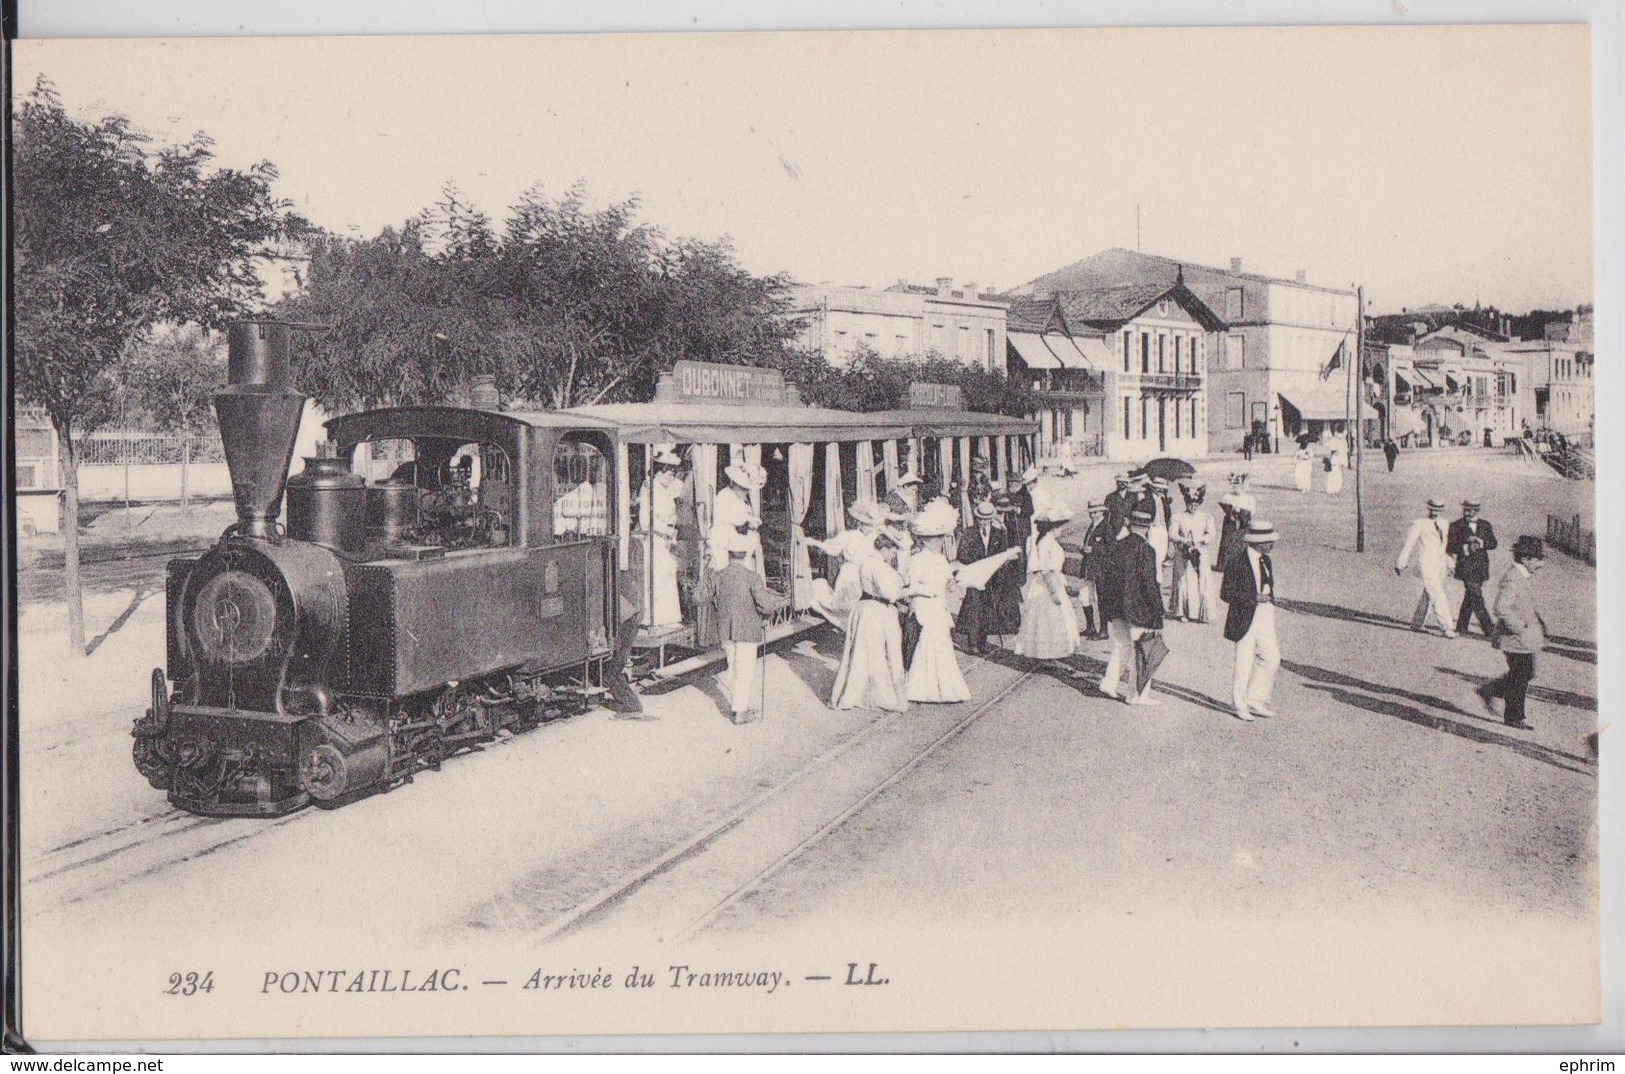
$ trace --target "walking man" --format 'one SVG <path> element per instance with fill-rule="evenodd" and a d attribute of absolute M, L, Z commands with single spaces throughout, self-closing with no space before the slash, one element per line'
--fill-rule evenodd
<path fill-rule="evenodd" d="M 1275 615 L 1275 577 L 1270 553 L 1279 537 L 1270 521 L 1252 520 L 1246 530 L 1244 555 L 1238 555 L 1224 576 L 1220 596 L 1229 606 L 1224 631 L 1225 638 L 1236 643 L 1233 679 L 1234 716 L 1239 720 L 1251 723 L 1256 716 L 1276 716 L 1269 703 L 1280 658 Z"/>
<path fill-rule="evenodd" d="M 1489 552 L 1498 547 L 1494 532 L 1489 522 L 1478 517 L 1482 505 L 1477 501 L 1467 500 L 1462 503 L 1463 516 L 1449 524 L 1446 554 L 1455 557 L 1455 577 L 1464 584 L 1464 594 L 1456 622 L 1457 633 L 1468 634 L 1470 617 L 1475 616 L 1486 637 L 1493 637 L 1493 623 L 1484 600 L 1483 586 L 1490 573 Z"/>
<path fill-rule="evenodd" d="M 1494 612 L 1499 629 L 1496 642 L 1506 658 L 1508 669 L 1505 675 L 1476 689 L 1491 715 L 1497 715 L 1490 699 L 1500 697 L 1504 703 L 1503 720 L 1508 727 L 1523 730 L 1532 729 L 1525 716 L 1526 691 L 1535 674 L 1535 657 L 1544 647 L 1546 638 L 1545 625 L 1535 600 L 1531 577 L 1544 563 L 1543 543 L 1539 537 L 1525 535 L 1518 538 L 1513 547 L 1514 564 L 1502 575 Z"/>
<path fill-rule="evenodd" d="M 1164 623 L 1156 554 L 1147 538 L 1155 517 L 1150 505 L 1135 508 L 1129 517 L 1130 533 L 1110 547 L 1101 586 L 1101 610 L 1107 620 L 1111 651 L 1100 686 L 1101 692 L 1109 697 L 1122 698 L 1131 705 L 1159 705 L 1161 701 L 1150 696 L 1150 681 L 1138 695 L 1133 688 L 1138 673 L 1134 643 L 1148 631 L 1162 629 Z M 1125 668 L 1129 671 L 1129 689 L 1119 693 L 1119 681 Z"/>
<path fill-rule="evenodd" d="M 1392 438 L 1388 438 L 1384 442 L 1382 450 L 1386 460 L 1387 468 L 1390 473 L 1394 472 L 1396 463 L 1400 453 L 1400 449 L 1398 445 Z"/>
<path fill-rule="evenodd" d="M 1453 638 L 1458 635 L 1446 618 L 1447 599 L 1444 585 L 1448 567 L 1446 548 L 1448 529 L 1442 518 L 1444 503 L 1435 497 L 1427 502 L 1427 517 L 1413 521 L 1395 567 L 1396 574 L 1403 575 L 1414 552 L 1417 558 L 1417 570 L 1424 588 L 1413 617 L 1413 629 L 1424 630 L 1429 614 L 1436 621 L 1444 637 Z"/>
<path fill-rule="evenodd" d="M 726 538 L 729 563 L 715 578 L 715 590 L 719 635 L 726 653 L 729 676 L 728 692 L 734 724 L 743 724 L 759 720 L 761 713 L 756 701 L 759 649 L 766 639 L 763 617 L 785 609 L 789 602 L 769 589 L 759 573 L 749 562 L 749 557 L 761 547 L 746 534 L 735 533 Z"/>

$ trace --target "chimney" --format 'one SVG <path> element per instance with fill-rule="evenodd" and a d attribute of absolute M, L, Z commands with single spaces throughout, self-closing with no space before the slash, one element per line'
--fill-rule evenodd
<path fill-rule="evenodd" d="M 1297 269 L 1295 275 L 1295 279 L 1298 284 L 1307 284 L 1307 273 L 1306 269 Z"/>
<path fill-rule="evenodd" d="M 940 276 L 936 278 L 936 294 L 944 298 L 950 294 L 953 282 L 952 277 L 944 276 Z"/>
<path fill-rule="evenodd" d="M 974 299 L 978 297 L 978 291 L 975 283 L 967 281 L 964 285 L 964 297 Z"/>
<path fill-rule="evenodd" d="M 230 324 L 228 336 L 228 384 L 214 399 L 242 536 L 270 540 L 279 514 L 306 397 L 289 389 L 289 350 L 293 324 L 268 321 L 241 321 Z"/>
<path fill-rule="evenodd" d="M 1243 262 L 1241 257 L 1232 257 L 1230 260 L 1230 271 L 1238 273 L 1242 271 Z"/>

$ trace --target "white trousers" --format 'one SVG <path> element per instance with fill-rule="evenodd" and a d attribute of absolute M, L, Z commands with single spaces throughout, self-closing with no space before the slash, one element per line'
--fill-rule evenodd
<path fill-rule="evenodd" d="M 1281 659 L 1276 630 L 1275 606 L 1269 602 L 1257 605 L 1249 630 L 1236 644 L 1233 684 L 1233 702 L 1238 712 L 1248 712 L 1253 704 L 1268 705 Z"/>
<path fill-rule="evenodd" d="M 1134 642 L 1146 633 L 1146 628 L 1134 627 L 1127 620 L 1115 619 L 1108 622 L 1107 627 L 1111 650 L 1100 685 L 1103 692 L 1114 693 L 1127 697 L 1135 695 L 1134 682 L 1137 672 L 1137 658 L 1134 648 Z M 1129 672 L 1130 679 L 1127 690 L 1118 690 L 1119 682 L 1125 669 Z M 1148 682 L 1146 693 L 1150 692 Z"/>
<path fill-rule="evenodd" d="M 756 680 L 758 669 L 758 643 L 748 642 L 724 642 L 729 674 L 728 694 L 733 713 L 738 714 L 756 708 Z"/>
<path fill-rule="evenodd" d="M 1444 575 L 1422 574 L 1422 579 L 1424 587 L 1413 616 L 1412 625 L 1420 629 L 1425 626 L 1430 614 L 1444 632 L 1448 632 L 1454 629 L 1449 610 L 1449 599 L 1446 594 Z"/>

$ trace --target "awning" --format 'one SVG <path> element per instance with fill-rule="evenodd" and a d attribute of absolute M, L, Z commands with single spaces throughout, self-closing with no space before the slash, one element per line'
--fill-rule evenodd
<path fill-rule="evenodd" d="M 1413 409 L 1406 407 L 1396 407 L 1390 417 L 1389 428 L 1389 436 L 1394 437 L 1400 437 L 1409 434 L 1422 434 L 1425 430 L 1425 424 L 1420 416 Z"/>
<path fill-rule="evenodd" d="M 1007 337 L 1019 356 L 1029 369 L 1039 369 L 1050 370 L 1062 368 L 1062 364 L 1039 335 L 1030 333 L 1008 332 Z"/>
<path fill-rule="evenodd" d="M 1407 391 L 1411 390 L 1411 385 L 1404 375 L 1397 372 L 1394 374 L 1396 391 Z"/>
<path fill-rule="evenodd" d="M 1417 367 L 1414 371 L 1414 379 L 1420 388 L 1440 390 L 1442 386 L 1437 379 L 1426 370 Z"/>
<path fill-rule="evenodd" d="M 1090 369 L 1104 371 L 1112 368 L 1115 358 L 1113 349 L 1103 338 L 1085 337 L 1076 342 Z"/>
<path fill-rule="evenodd" d="M 1342 382 L 1316 385 L 1312 387 L 1294 387 L 1288 392 L 1279 393 L 1283 404 L 1297 411 L 1303 420 L 1345 420 L 1349 413 L 1347 389 Z"/>
<path fill-rule="evenodd" d="M 1063 369 L 1091 369 L 1091 364 L 1072 339 L 1066 336 L 1054 334 L 1047 334 L 1043 338 L 1058 359 Z"/>

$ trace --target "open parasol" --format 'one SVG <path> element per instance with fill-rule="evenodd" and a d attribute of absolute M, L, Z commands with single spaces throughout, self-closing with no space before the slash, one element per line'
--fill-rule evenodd
<path fill-rule="evenodd" d="M 1163 479 L 1170 482 L 1180 481 L 1194 476 L 1196 471 L 1193 465 L 1181 459 L 1169 457 L 1163 457 L 1151 461 L 1143 467 L 1144 472 L 1150 477 Z"/>

